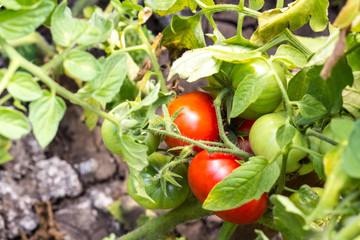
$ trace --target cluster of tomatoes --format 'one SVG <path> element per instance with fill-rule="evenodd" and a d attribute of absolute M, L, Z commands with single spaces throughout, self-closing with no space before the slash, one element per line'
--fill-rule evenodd
<path fill-rule="evenodd" d="M 147 208 L 172 208 L 178 206 L 185 200 L 189 190 L 188 185 L 199 201 L 204 202 L 213 187 L 219 182 L 232 173 L 233 170 L 241 166 L 239 157 L 228 154 L 217 152 L 210 153 L 195 145 L 192 150 L 197 153 L 190 162 L 189 166 L 181 163 L 171 170 L 178 176 L 182 176 L 181 184 L 167 184 L 165 190 L 161 185 L 161 181 L 153 176 L 158 176 L 164 165 L 170 162 L 171 158 L 157 153 L 149 156 L 149 165 L 139 174 L 142 179 L 147 193 L 153 200 L 153 202 L 138 195 L 134 189 L 136 184 L 132 178 L 128 181 L 128 190 L 130 195 L 141 205 Z M 236 126 L 232 131 L 238 136 L 238 146 L 246 152 L 271 159 L 280 151 L 276 138 L 276 133 L 279 127 L 285 124 L 287 120 L 286 114 L 280 110 L 275 112 L 281 104 L 282 96 L 278 83 L 273 75 L 268 75 L 262 92 L 255 102 L 249 105 L 245 111 L 233 120 Z M 194 91 L 180 96 L 168 105 L 168 111 L 171 116 L 180 111 L 174 122 L 182 136 L 192 139 L 211 142 L 219 141 L 219 128 L 213 97 L 216 93 L 211 94 L 198 91 Z M 236 89 L 247 76 L 262 77 L 270 71 L 276 72 L 282 83 L 286 84 L 284 70 L 280 64 L 274 64 L 272 68 L 260 61 L 254 61 L 243 64 L 223 64 L 221 74 L 225 74 L 230 79 L 231 85 L 226 87 Z M 255 199 L 237 208 L 223 211 L 213 212 L 218 216 L 226 221 L 238 224 L 247 224 L 257 221 L 265 212 L 268 202 L 268 193 L 264 193 L 259 199 Z M 116 141 L 117 131 L 115 125 L 106 126 L 104 122 L 102 129 L 105 144 L 112 151 L 121 154 L 118 144 L 114 145 Z M 307 153 L 294 149 L 289 152 L 286 171 L 288 173 L 296 171 L 302 167 L 301 162 Z M 189 143 L 167 135 L 164 140 L 169 148 L 173 148 L 190 145 Z M 297 131 L 293 143 L 308 148 L 308 143 L 301 133 Z M 215 76 L 208 78 L 208 85 L 215 88 L 221 86 Z M 149 138 L 151 141 L 150 145 L 159 144 L 153 138 Z M 281 166 L 281 155 L 276 161 Z M 179 154 L 181 150 L 172 151 Z M 105 135 L 112 135 L 112 139 Z"/>

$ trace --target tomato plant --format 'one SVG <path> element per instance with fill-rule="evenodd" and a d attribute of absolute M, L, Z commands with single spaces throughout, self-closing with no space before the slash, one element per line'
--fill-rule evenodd
<path fill-rule="evenodd" d="M 249 153 L 253 154 L 253 152 L 250 146 L 249 137 L 250 130 L 255 121 L 256 120 L 243 120 L 242 123 L 240 118 L 239 121 L 241 122 L 240 124 L 236 130 L 236 134 L 238 138 L 237 137 L 238 144 L 240 148 L 241 149 Z"/>
<path fill-rule="evenodd" d="M 194 91 L 183 95 L 173 101 L 169 104 L 168 109 L 170 116 L 171 116 L 181 109 L 180 113 L 174 121 L 182 136 L 197 140 L 210 141 L 215 141 L 218 139 L 219 135 L 218 125 L 212 97 L 208 94 L 203 92 L 198 91 Z M 189 143 L 168 136 L 164 138 L 166 143 L 169 148 L 189 145 Z M 199 151 L 202 149 L 196 146 L 194 148 L 195 151 Z"/>
<path fill-rule="evenodd" d="M 241 159 L 232 155 L 220 153 L 214 153 L 210 154 L 204 150 L 197 154 L 191 161 L 188 172 L 188 179 L 190 187 L 195 196 L 199 199 L 200 202 L 204 202 L 210 192 L 215 185 L 226 177 L 231 174 L 233 170 L 241 166 L 241 164 L 236 161 Z M 268 198 L 268 194 L 264 193 L 258 200 L 254 199 L 237 208 L 223 211 L 214 211 L 215 214 L 226 221 L 237 224 L 247 224 L 252 223 L 259 219 L 264 213 L 267 207 Z"/>
<path fill-rule="evenodd" d="M 144 198 L 136 192 L 136 178 L 130 176 L 127 182 L 127 189 L 130 196 L 140 205 L 149 209 L 166 209 L 175 208 L 185 201 L 189 192 L 189 188 L 187 178 L 187 167 L 183 164 L 176 165 L 172 170 L 173 177 L 176 177 L 176 184 L 169 182 L 165 182 L 161 179 L 167 177 L 160 174 L 162 174 L 163 167 L 171 161 L 171 157 L 156 153 L 155 153 L 149 156 L 149 165 L 140 172 L 140 178 L 146 193 L 147 193 L 152 200 Z M 163 183 L 166 186 L 162 186 Z"/>
<path fill-rule="evenodd" d="M 218 1 L 145 0 L 145 7 L 133 0 L 109 1 L 105 8 L 93 7 L 85 9 L 83 18 L 73 14 L 66 1 L 42 0 L 26 1 L 0 0 L 0 48 L 3 58 L 0 76 L 0 164 L 13 159 L 8 152 L 12 142 L 32 132 L 42 148 L 46 148 L 54 138 L 68 105 L 76 104 L 85 109 L 82 118 L 91 131 L 98 126 L 99 118 L 103 118 L 102 135 L 105 145 L 128 164 L 130 175 L 128 186 L 130 195 L 147 208 L 175 208 L 127 235 L 126 239 L 157 239 L 163 237 L 178 224 L 214 213 L 229 222 L 244 224 L 256 221 L 280 232 L 285 239 L 356 239 L 360 236 L 359 197 L 360 171 L 358 150 L 360 135 L 360 68 L 359 1 L 348 0 L 334 21 L 330 23 L 327 17 L 329 0 L 298 0 L 285 7 L 282 0 L 276 1 L 276 8 L 266 9 L 264 1 L 252 0 L 235 4 L 223 4 Z M 232 38 L 225 38 L 212 14 L 229 11 L 238 14 L 236 32 Z M 156 38 L 145 26 L 151 14 L 172 15 L 171 23 Z M 283 192 L 298 181 L 323 184 L 323 193 L 318 195 L 307 189 L 298 191 L 300 205 L 296 201 L 296 194 L 289 198 Z M 203 78 L 208 79 L 208 86 L 203 86 L 203 92 L 195 91 L 183 95 L 172 101 L 181 90 L 174 75 L 191 83 Z M 307 24 L 315 32 L 327 30 L 328 36 L 317 37 L 299 36 L 294 31 Z M 169 52 L 170 59 L 168 79 L 165 78 L 158 58 L 165 50 Z M 248 18 L 257 20 L 257 28 L 248 39 L 242 35 Z M 235 227 L 225 223 L 218 238 L 228 239 Z M 61 78 L 65 75 L 73 79 L 76 93 L 66 89 Z M 202 207 L 186 186 L 187 164 L 191 160 L 188 179 L 196 197 L 202 202 Z M 238 117 L 247 119 L 239 128 L 231 129 L 231 123 Z M 22 49 L 30 44 L 39 54 L 27 55 Z M 194 14 L 190 16 L 181 16 L 175 13 L 189 7 Z M 211 27 L 209 32 L 204 32 L 202 17 L 206 17 Z M 169 152 L 173 157 L 160 156 L 156 151 Z M 48 36 L 44 39 L 41 25 L 45 25 Z M 169 146 L 158 148 L 161 138 Z M 311 171 L 313 166 L 316 174 L 300 176 Z M 163 117 L 156 114 L 161 106 L 163 110 Z M 263 216 L 269 198 L 271 206 Z M 194 158 L 190 147 L 199 152 Z M 167 81 L 172 81 L 172 89 L 168 88 Z M 309 165 L 304 165 L 305 159 L 310 159 Z"/>

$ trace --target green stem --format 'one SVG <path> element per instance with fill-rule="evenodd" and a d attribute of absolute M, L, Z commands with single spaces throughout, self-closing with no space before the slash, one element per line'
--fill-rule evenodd
<path fill-rule="evenodd" d="M 48 62 L 42 66 L 42 69 L 45 71 L 47 71 L 64 59 L 72 49 L 70 48 L 68 48 L 66 49 L 59 54 L 53 58 Z"/>
<path fill-rule="evenodd" d="M 160 68 L 160 66 L 158 62 L 158 60 L 155 53 L 155 49 L 153 49 L 144 33 L 141 29 L 141 26 L 139 25 L 137 30 L 142 41 L 146 48 L 145 49 L 145 50 L 148 55 L 153 67 L 153 69 L 155 73 L 158 78 L 158 81 L 160 81 L 160 85 L 161 91 L 165 93 L 168 92 L 166 83 Z"/>
<path fill-rule="evenodd" d="M 6 94 L 5 96 L 0 99 L 0 106 L 4 104 L 6 102 L 12 98 L 13 97 L 9 94 Z"/>
<path fill-rule="evenodd" d="M 294 47 L 299 50 L 308 57 L 312 54 L 312 52 L 296 38 L 296 36 L 287 28 L 284 32 L 287 38 L 288 43 L 292 45 Z"/>
<path fill-rule="evenodd" d="M 9 44 L 14 47 L 32 44 L 35 44 L 45 56 L 49 56 L 52 57 L 55 53 L 54 47 L 47 42 L 38 32 L 34 32 L 22 37 L 17 39 L 11 40 L 8 41 Z M 0 49 L 1 51 L 1 47 Z"/>
<path fill-rule="evenodd" d="M 345 240 L 351 240 L 353 239 L 360 234 L 360 213 L 355 219 L 355 220 L 351 222 L 351 224 L 346 226 L 338 233 L 334 239 Z"/>
<path fill-rule="evenodd" d="M 299 192 L 298 191 L 285 186 L 284 185 L 284 190 L 290 192 L 295 193 Z"/>
<path fill-rule="evenodd" d="M 337 146 L 339 143 L 331 139 L 316 131 L 310 128 L 309 127 L 306 131 L 306 135 L 309 136 L 313 136 L 329 143 L 335 146 Z"/>
<path fill-rule="evenodd" d="M 101 110 L 94 107 L 90 104 L 84 101 L 71 92 L 64 88 L 58 84 L 45 73 L 43 69 L 33 64 L 24 58 L 12 47 L 4 40 L 0 38 L 0 44 L 12 60 L 16 59 L 16 62 L 22 67 L 36 76 L 43 82 L 52 89 L 54 89 L 58 94 L 71 101 L 75 104 L 79 105 L 86 109 L 87 109 L 108 120 L 115 124 L 116 126 L 120 125 L 117 119 L 111 115 Z"/>
<path fill-rule="evenodd" d="M 258 52 L 262 52 L 263 53 L 274 47 L 275 47 L 282 43 L 287 41 L 289 39 L 283 34 L 281 34 L 281 35 L 272 40 L 260 47 L 254 50 L 254 51 Z"/>
<path fill-rule="evenodd" d="M 286 178 L 286 170 L 288 157 L 289 151 L 286 152 L 286 153 L 282 155 L 282 164 L 281 171 L 278 183 L 277 193 L 280 194 L 284 191 Z"/>
<path fill-rule="evenodd" d="M 220 232 L 217 238 L 217 240 L 230 240 L 231 238 L 231 237 L 239 225 L 235 224 L 224 221 L 222 226 L 220 230 Z"/>
<path fill-rule="evenodd" d="M 8 84 L 10 80 L 11 79 L 18 68 L 19 67 L 19 63 L 14 59 L 13 59 L 9 56 L 11 60 L 8 68 L 4 75 L 0 81 L 0 94 L 2 93 Z"/>
<path fill-rule="evenodd" d="M 276 7 L 277 8 L 283 8 L 284 4 L 284 0 L 277 0 Z"/>
<path fill-rule="evenodd" d="M 223 122 L 221 114 L 221 107 L 222 99 L 228 94 L 230 90 L 229 88 L 226 88 L 222 90 L 216 98 L 214 102 L 216 113 L 217 118 L 218 126 L 220 137 L 228 148 L 233 149 L 238 149 L 238 148 L 235 144 L 230 141 L 226 135 L 223 125 Z"/>
<path fill-rule="evenodd" d="M 323 154 L 321 154 L 312 150 L 309 149 L 301 146 L 299 145 L 293 144 L 291 148 L 300 150 L 301 151 L 305 152 L 311 155 L 315 155 L 319 157 L 323 157 Z"/>
<path fill-rule="evenodd" d="M 188 200 L 178 207 L 148 222 L 142 226 L 127 234 L 119 238 L 118 240 L 136 240 L 141 239 L 154 240 L 161 239 L 167 235 L 176 225 L 190 221 L 195 219 L 202 218 L 208 216 L 212 214 L 211 212 L 203 209 L 201 204 L 198 200 L 191 196 Z"/>
<path fill-rule="evenodd" d="M 246 159 L 252 156 L 252 155 L 239 149 L 240 148 L 234 149 L 223 148 L 217 147 L 212 147 L 208 145 L 202 143 L 196 140 L 188 138 L 173 132 L 158 129 L 149 127 L 150 128 L 147 128 L 148 131 L 153 133 L 167 136 L 181 140 L 197 146 L 211 153 L 212 152 L 219 152 L 231 154 L 237 156 L 239 156 Z"/>

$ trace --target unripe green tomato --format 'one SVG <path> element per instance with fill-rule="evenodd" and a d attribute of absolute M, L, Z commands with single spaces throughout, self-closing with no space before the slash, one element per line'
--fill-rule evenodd
<path fill-rule="evenodd" d="M 308 197 L 304 199 L 301 198 L 299 193 L 293 193 L 289 198 L 301 211 L 307 215 L 311 213 L 318 203 L 324 191 L 324 189 L 319 187 L 311 187 L 312 190 L 317 194 L 319 198 L 315 199 L 310 199 L 312 198 Z"/>
<path fill-rule="evenodd" d="M 244 112 L 240 114 L 240 117 L 247 119 L 256 119 L 265 114 L 273 112 L 279 105 L 282 99 L 282 95 L 278 84 L 274 76 L 269 76 L 266 80 L 264 88 L 262 92 L 256 101 L 248 106 L 248 107 Z M 269 73 L 272 69 L 262 60 L 258 59 L 242 64 L 238 64 L 234 66 L 231 72 L 230 77 L 233 87 L 236 89 L 241 82 L 249 75 L 255 75 L 255 77 L 260 77 L 265 74 Z M 283 85 L 286 86 L 286 78 L 284 70 L 282 66 L 276 62 L 272 64 L 274 70 L 279 77 Z"/>
<path fill-rule="evenodd" d="M 277 112 L 264 115 L 255 121 L 253 125 L 250 130 L 249 138 L 250 146 L 254 153 L 258 156 L 263 156 L 270 160 L 281 150 L 277 142 L 276 137 L 276 133 L 279 127 L 286 123 L 286 114 L 283 112 Z M 297 149 L 291 149 L 289 152 L 287 162 L 286 173 L 296 172 L 301 166 L 300 160 L 304 158 L 308 153 L 301 151 Z M 308 144 L 305 136 L 296 130 L 296 133 L 293 140 L 293 144 L 308 148 Z M 276 161 L 281 169 L 282 163 L 282 156 L 279 156 Z"/>
<path fill-rule="evenodd" d="M 166 189 L 167 197 L 161 187 L 161 182 L 160 178 L 156 178 L 160 173 L 164 166 L 171 161 L 171 157 L 163 155 L 159 153 L 154 153 L 149 156 L 149 165 L 140 172 L 141 185 L 143 184 L 145 191 L 154 202 L 140 196 L 136 193 L 136 189 L 133 187 L 137 185 L 136 179 L 130 176 L 127 182 L 127 189 L 130 196 L 132 198 L 140 205 L 146 208 L 151 209 L 169 209 L 174 208 L 178 206 L 185 201 L 187 197 L 190 190 L 188 183 L 187 176 L 187 167 L 183 164 L 178 164 L 170 170 L 181 177 L 173 177 L 181 186 L 181 187 L 173 185 L 169 182 L 166 182 Z"/>
<path fill-rule="evenodd" d="M 119 129 L 113 123 L 106 119 L 105 119 L 103 123 L 101 128 L 102 138 L 105 145 L 110 151 L 118 155 L 123 156 L 123 153 L 121 147 L 120 140 L 118 135 L 119 133 Z M 147 156 L 156 151 L 158 146 L 160 142 L 160 136 L 145 131 L 141 134 L 143 134 L 143 143 L 148 147 Z M 118 113 L 122 113 L 126 110 L 138 104 L 137 102 L 123 102 L 109 112 L 111 114 L 116 117 Z"/>

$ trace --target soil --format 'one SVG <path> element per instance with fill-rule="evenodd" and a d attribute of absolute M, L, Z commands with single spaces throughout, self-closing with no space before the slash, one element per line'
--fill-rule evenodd
<path fill-rule="evenodd" d="M 113 233 L 117 236 L 121 236 L 135 228 L 139 220 L 153 217 L 162 213 L 161 211 L 153 211 L 145 210 L 134 202 L 127 194 L 125 184 L 128 173 L 127 165 L 117 156 L 108 151 L 102 142 L 99 122 L 93 131 L 89 131 L 82 120 L 83 110 L 79 107 L 67 102 L 67 109 L 55 139 L 47 148 L 42 149 L 31 134 L 13 143 L 10 153 L 15 157 L 13 161 L 0 166 L 0 240 L 11 239 L 20 240 L 99 240 Z M 171 236 L 185 236 L 187 240 L 215 240 L 222 224 L 222 220 L 213 215 L 205 219 L 201 219 L 177 226 Z M 236 34 L 236 27 L 237 13 L 216 13 L 214 17 L 225 37 L 230 37 Z M 254 229 L 263 229 L 269 238 L 282 239 L 277 233 L 256 224 L 248 226 L 239 226 L 232 239 L 250 240 L 257 238 Z M 169 17 L 157 18 L 153 17 L 147 26 L 156 33 L 169 23 Z M 199 89 L 207 84 L 204 79 L 191 84 L 183 80 L 179 81 L 183 93 Z M 256 21 L 247 18 L 244 30 L 244 36 L 249 37 L 256 28 Z M 107 207 L 113 204 L 118 204 L 118 219 L 111 215 Z M 72 90 L 76 87 L 70 79 L 62 78 L 61 83 L 67 88 Z M 160 63 L 164 66 L 168 66 L 168 56 L 164 50 L 161 54 Z M 296 32 L 307 36 L 311 35 L 307 26 Z M 332 22 L 338 10 L 336 5 L 329 11 Z M 204 20 L 204 32 L 211 32 L 211 26 Z M 104 7 L 108 1 L 93 1 L 98 5 Z M 6 66 L 7 60 L 0 58 L 0 65 Z M 45 29 L 41 29 L 47 39 L 51 40 Z M 69 1 L 70 7 L 75 1 Z M 189 14 L 186 10 L 183 15 Z M 207 38 L 208 44 L 212 42 Z M 163 74 L 168 74 L 166 69 Z"/>

